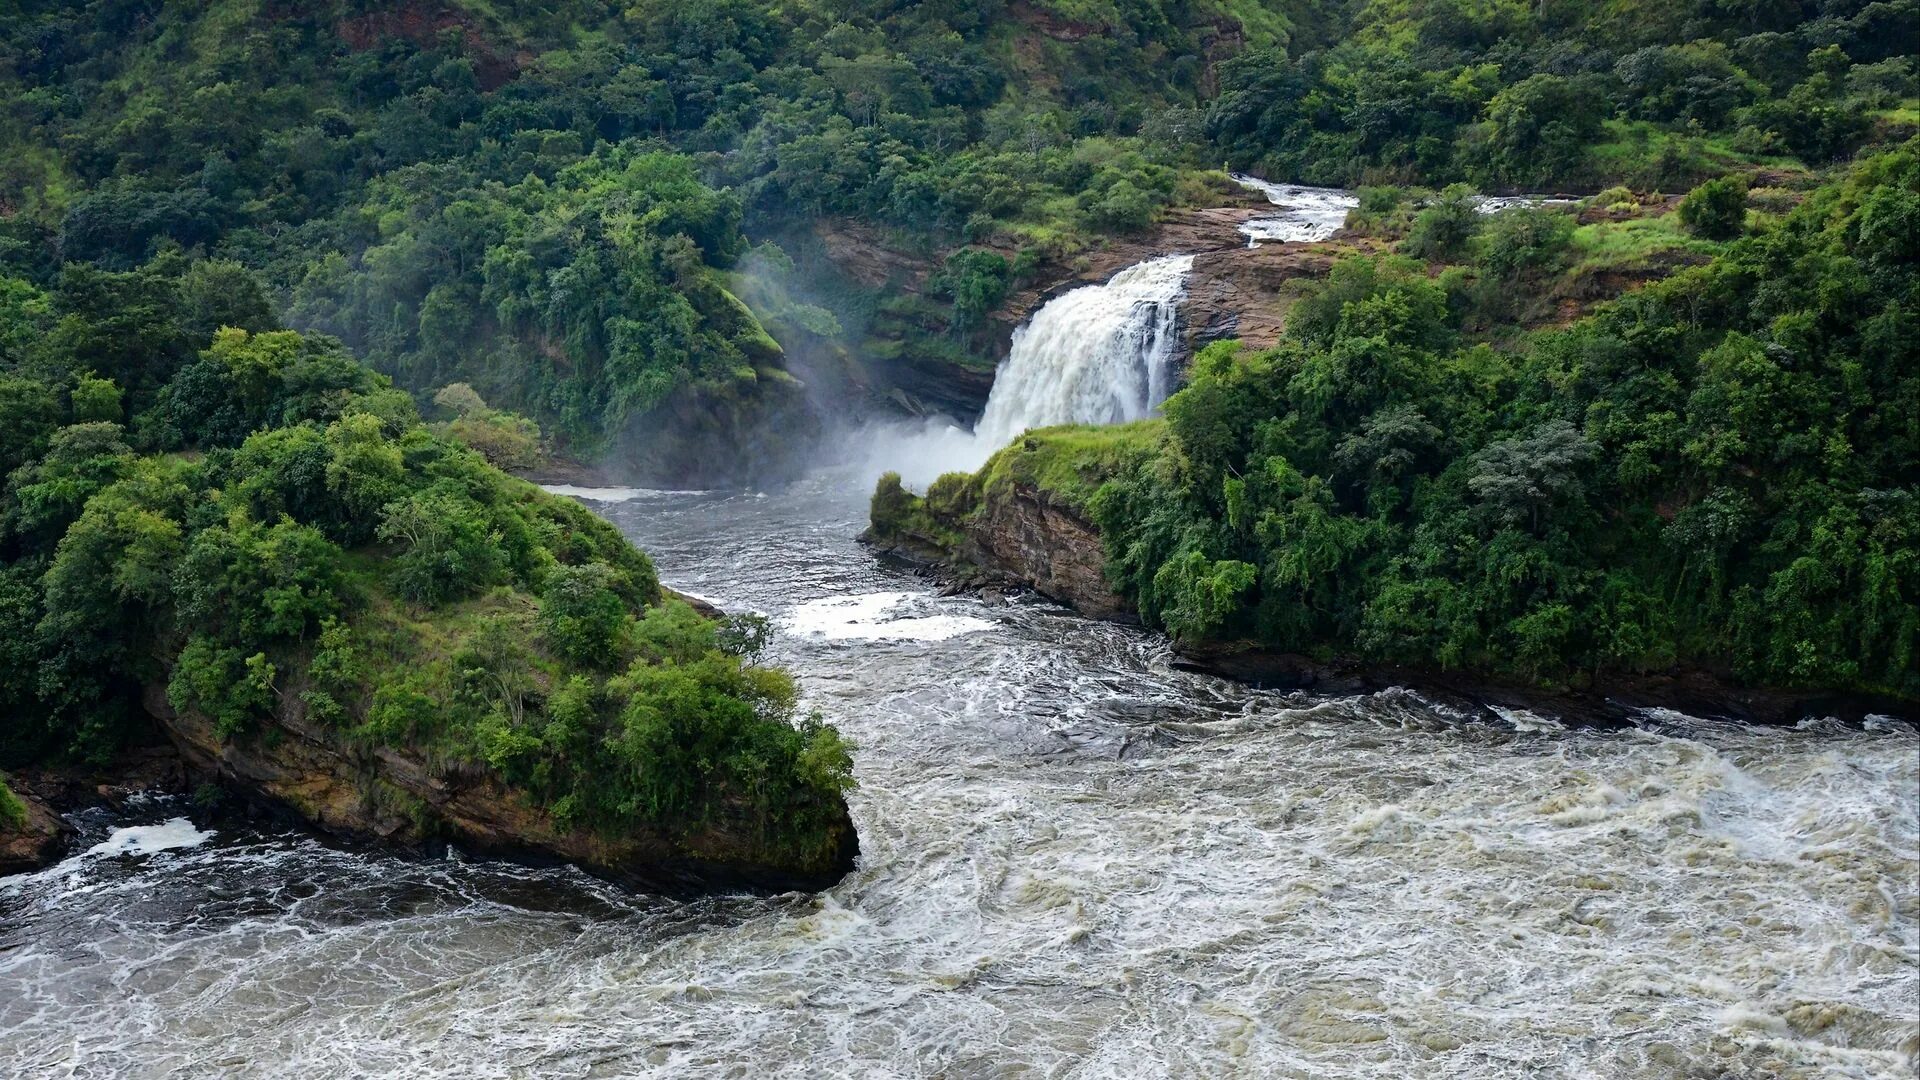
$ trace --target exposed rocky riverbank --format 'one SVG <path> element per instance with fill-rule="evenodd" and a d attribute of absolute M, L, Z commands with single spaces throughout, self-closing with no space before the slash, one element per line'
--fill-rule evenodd
<path fill-rule="evenodd" d="M 300 820 L 332 834 L 422 850 L 451 844 L 461 851 L 541 864 L 572 863 L 599 876 L 637 888 L 660 891 L 715 886 L 812 891 L 831 885 L 851 869 L 858 852 L 857 834 L 843 804 L 830 850 L 797 853 L 768 844 L 748 820 L 718 820 L 686 835 L 658 829 L 638 829 L 616 836 L 566 824 L 480 768 L 435 761 L 428 750 L 354 747 L 292 703 L 279 710 L 272 730 L 240 740 L 221 740 L 207 717 L 174 711 L 159 685 L 150 688 L 145 704 L 176 747 L 188 774 L 212 779 L 246 798 L 289 810 Z"/>
<path fill-rule="evenodd" d="M 1687 668 L 1657 673 L 1599 672 L 1582 688 L 1550 688 L 1508 683 L 1467 672 L 1388 665 L 1341 657 L 1312 657 L 1245 642 L 1173 643 L 1181 667 L 1259 686 L 1351 695 L 1402 686 L 1469 714 L 1523 710 L 1575 724 L 1616 724 L 1638 709 L 1657 708 L 1763 724 L 1793 724 L 1808 716 L 1836 716 L 1850 721 L 1874 714 L 1920 719 L 1915 703 L 1864 695 L 1758 688 L 1739 685 L 1726 673 Z M 883 536 L 870 529 L 861 539 L 877 552 L 914 563 L 957 590 L 1029 590 L 1094 619 L 1137 623 L 1132 606 L 1107 580 L 1100 530 L 1081 510 L 1031 484 L 1017 483 L 988 494 L 974 513 L 940 521 L 932 527 L 909 525 Z"/>

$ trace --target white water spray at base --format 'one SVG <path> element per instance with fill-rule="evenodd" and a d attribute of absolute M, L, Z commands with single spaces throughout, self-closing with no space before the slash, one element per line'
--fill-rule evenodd
<path fill-rule="evenodd" d="M 1000 366 L 983 415 L 971 433 L 940 421 L 888 426 L 867 432 L 860 440 L 873 459 L 898 470 L 909 485 L 921 487 L 945 471 L 972 470 L 1027 430 L 1062 424 L 1115 424 L 1150 417 L 1172 390 L 1179 304 L 1193 263 L 1192 255 L 1171 255 L 1126 267 L 1106 283 L 1078 287 L 1048 302 L 1014 333 L 1008 358 Z"/>
<path fill-rule="evenodd" d="M 1009 357 L 1001 367 L 975 435 L 995 450 L 1029 429 L 1067 423 L 1117 424 L 1146 417 L 1168 395 L 1179 301 L 1193 263 L 1191 254 L 1150 259 L 1121 271 L 1105 284 L 1077 288 L 1049 302 L 1014 334 Z"/>

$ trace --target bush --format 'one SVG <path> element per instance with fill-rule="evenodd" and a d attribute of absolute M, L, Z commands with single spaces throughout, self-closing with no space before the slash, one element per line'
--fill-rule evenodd
<path fill-rule="evenodd" d="M 1482 226 L 1481 216 L 1474 203 L 1471 190 L 1463 185 L 1453 185 L 1414 217 L 1411 229 L 1400 245 L 1401 250 L 1416 257 L 1432 261 L 1455 261 L 1466 253 L 1469 245 Z"/>
<path fill-rule="evenodd" d="M 580 665 L 602 670 L 613 667 L 619 659 L 630 614 L 612 586 L 617 572 L 602 562 L 573 567 L 562 566 L 550 571 L 540 604 L 540 625 L 543 639 L 555 653 Z"/>
<path fill-rule="evenodd" d="M 1624 186 L 1616 186 L 1605 189 L 1592 197 L 1587 204 L 1594 208 L 1610 211 L 1629 211 L 1638 208 L 1638 200 L 1632 191 Z"/>
<path fill-rule="evenodd" d="M 937 521 L 954 522 L 969 515 L 978 508 L 981 494 L 979 486 L 970 474 L 955 472 L 941 475 L 928 488 L 925 503 L 929 511 Z"/>
<path fill-rule="evenodd" d="M 1744 179 L 1728 176 L 1708 181 L 1695 188 L 1682 199 L 1678 211 L 1681 222 L 1691 232 L 1706 239 L 1725 240 L 1739 236 L 1744 230 L 1747 210 L 1747 186 Z"/>
<path fill-rule="evenodd" d="M 873 536 L 883 539 L 890 539 L 900 535 L 914 507 L 915 499 L 902 485 L 900 474 L 889 471 L 880 477 L 870 503 L 870 520 Z"/>
<path fill-rule="evenodd" d="M 377 535 L 381 541 L 399 544 L 402 550 L 392 560 L 389 582 L 396 594 L 429 607 L 472 594 L 499 582 L 506 571 L 500 548 L 483 508 L 465 495 L 437 486 L 386 506 Z"/>
<path fill-rule="evenodd" d="M 1574 217 L 1561 211 L 1545 208 L 1519 207 L 1496 214 L 1487 226 L 1486 246 L 1480 262 L 1495 277 L 1510 280 L 1530 271 L 1549 269 L 1558 263 L 1571 245 L 1575 227 Z"/>
<path fill-rule="evenodd" d="M 928 283 L 933 292 L 952 298 L 956 326 L 966 328 L 978 325 L 981 319 L 1004 299 L 1008 289 L 1011 269 L 1006 259 L 997 253 L 975 249 L 962 249 L 949 255 L 940 271 Z"/>

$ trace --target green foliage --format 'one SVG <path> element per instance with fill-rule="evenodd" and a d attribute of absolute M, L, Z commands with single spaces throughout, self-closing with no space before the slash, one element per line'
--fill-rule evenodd
<path fill-rule="evenodd" d="M 98 378 L 82 374 L 76 381 L 70 397 L 72 415 L 75 423 L 105 422 L 118 424 L 124 420 L 121 389 L 111 380 Z"/>
<path fill-rule="evenodd" d="M 1692 190 L 1680 203 L 1678 213 L 1680 220 L 1692 233 L 1708 239 L 1724 240 L 1736 237 L 1744 231 L 1747 212 L 1747 186 L 1743 180 L 1733 177 L 1722 177 L 1702 184 Z"/>
<path fill-rule="evenodd" d="M 941 271 L 928 281 L 929 288 L 952 299 L 958 328 L 974 327 L 1004 299 L 1009 288 L 1010 266 L 1004 257 L 994 252 L 975 249 L 962 249 L 949 254 Z"/>
<path fill-rule="evenodd" d="M 1607 673 L 1706 668 L 1758 685 L 1866 690 L 1920 699 L 1920 356 L 1913 348 L 1920 280 L 1920 149 L 1911 146 L 1863 161 L 1777 223 L 1712 251 L 1712 260 L 1619 300 L 1568 326 L 1504 340 L 1505 350 L 1472 341 L 1444 285 L 1401 256 L 1351 258 L 1296 303 L 1283 344 L 1255 354 L 1223 342 L 1200 352 L 1161 420 L 1121 430 L 1140 453 L 1091 457 L 1078 428 L 1034 432 L 995 458 L 976 479 L 989 500 L 1011 479 L 1085 512 L 1101 531 L 1109 576 L 1148 621 L 1184 641 L 1249 638 L 1283 650 L 1495 674 L 1549 684 L 1580 684 Z M 1570 218 L 1545 208 L 1493 217 L 1473 266 L 1448 269 L 1490 282 L 1526 279 L 1568 251 Z"/>
<path fill-rule="evenodd" d="M 1498 213 L 1487 222 L 1484 232 L 1485 247 L 1477 262 L 1493 277 L 1505 282 L 1512 282 L 1527 274 L 1554 269 L 1571 249 L 1576 221 L 1571 215 L 1552 208 L 1515 207 Z"/>
<path fill-rule="evenodd" d="M 1324 32 L 1291 40 L 1286 47 L 1251 48 L 1216 65 L 1220 89 L 1206 109 L 1205 130 L 1234 167 L 1316 183 L 1341 184 L 1471 181 L 1485 188 L 1565 189 L 1629 181 L 1652 187 L 1684 186 L 1733 165 L 1790 157 L 1817 168 L 1850 154 L 1870 138 L 1867 115 L 1912 94 L 1910 44 L 1920 32 L 1920 17 L 1902 7 L 1809 2 L 1772 5 L 1563 4 L 1448 3 L 1375 3 L 1319 13 Z"/>
<path fill-rule="evenodd" d="M 449 483 L 443 483 L 385 505 L 376 537 L 399 548 L 392 560 L 388 585 L 398 595 L 430 607 L 476 593 L 501 581 L 506 571 L 497 538 L 488 530 L 491 523 L 480 505 Z"/>
<path fill-rule="evenodd" d="M 900 535 L 913 506 L 913 496 L 903 488 L 900 474 L 889 471 L 880 476 L 870 503 L 870 525 L 875 536 L 881 539 L 892 539 Z"/>
<path fill-rule="evenodd" d="M 852 769 L 833 729 L 795 715 L 793 685 L 783 672 L 753 664 L 767 638 L 764 620 L 707 621 L 680 602 L 665 602 L 652 563 L 591 511 L 500 473 L 478 453 L 421 425 L 409 400 L 321 336 L 224 328 L 185 356 L 126 428 L 97 418 L 121 400 L 115 385 L 48 355 L 0 372 L 0 403 L 52 413 L 7 444 L 19 458 L 0 506 L 0 706 L 21 719 L 0 733 L 0 759 L 12 764 L 66 756 L 105 761 L 138 726 L 154 691 L 226 742 L 277 737 L 278 725 L 303 715 L 365 751 L 396 747 L 449 774 L 487 772 L 566 824 L 621 835 L 643 826 L 682 835 L 717 826 L 753 843 L 809 854 L 832 841 Z M 68 316 L 71 333 L 91 341 L 109 333 Z M 475 393 L 441 402 L 491 415 Z"/>
<path fill-rule="evenodd" d="M 1436 200 L 1419 211 L 1413 219 L 1411 229 L 1400 245 L 1400 250 L 1419 258 L 1438 261 L 1456 260 L 1465 253 L 1481 227 L 1481 216 L 1476 207 L 1471 189 L 1462 184 L 1450 187 Z"/>
<path fill-rule="evenodd" d="M 29 818 L 27 806 L 11 789 L 5 781 L 4 777 L 0 777 L 0 831 L 21 829 L 26 825 Z"/>
<path fill-rule="evenodd" d="M 277 692 L 273 682 L 276 670 L 263 653 L 246 654 L 243 648 L 223 648 L 208 638 L 197 635 L 190 639 L 175 661 L 168 687 L 168 699 L 175 710 L 201 713 L 212 719 L 216 736 L 228 741 L 254 729 L 271 717 L 277 701 Z"/>
<path fill-rule="evenodd" d="M 602 562 L 575 567 L 556 567 L 548 574 L 540 605 L 541 634 L 548 647 L 561 657 L 588 668 L 609 669 L 620 659 L 629 617 L 626 605 L 611 585 L 616 572 Z"/>

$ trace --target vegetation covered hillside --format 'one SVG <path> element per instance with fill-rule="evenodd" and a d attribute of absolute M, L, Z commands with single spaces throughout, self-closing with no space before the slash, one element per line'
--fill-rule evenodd
<path fill-rule="evenodd" d="M 1182 4 L 932 5 L 566 2 L 549 5 L 340 1 L 295 5 L 98 0 L 80 5 L 32 0 L 0 14 L 0 272 L 46 287 L 65 265 L 128 271 L 166 249 L 239 262 L 262 273 L 277 311 L 296 327 L 326 330 L 415 392 L 464 380 L 490 400 L 530 413 L 584 457 L 615 450 L 656 472 L 710 479 L 751 470 L 725 451 L 769 429 L 801 436 L 809 421 L 779 346 L 740 299 L 745 217 L 762 229 L 831 212 L 952 238 L 1010 221 L 1035 231 L 1139 227 L 1174 194 L 1178 137 L 1142 135 L 1155 124 L 1195 127 L 1208 55 L 1242 39 L 1280 41 L 1286 21 L 1249 5 L 1248 23 Z M 790 340 L 837 332 L 823 311 L 787 311 Z"/>
<path fill-rule="evenodd" d="M 1752 686 L 1864 690 L 1920 700 L 1920 184 L 1920 146 L 1864 159 L 1783 217 L 1748 213 L 1740 186 L 1715 180 L 1689 195 L 1678 214 L 1714 256 L 1562 328 L 1494 336 L 1515 298 L 1541 291 L 1572 259 L 1574 219 L 1552 208 L 1483 217 L 1443 200 L 1413 218 L 1399 253 L 1346 261 L 1297 303 L 1282 347 L 1252 354 L 1226 342 L 1205 350 L 1161 419 L 1117 429 L 1036 431 L 1002 452 L 979 474 L 945 476 L 919 500 L 885 479 L 875 499 L 875 533 L 952 541 L 993 504 L 1025 489 L 1097 524 L 1111 580 L 1147 621 L 1186 643 L 1247 639 L 1282 651 L 1578 686 L 1610 674 L 1706 669 Z"/>
<path fill-rule="evenodd" d="M 1211 198 L 1220 163 L 1316 182 L 1684 187 L 1730 166 L 1816 167 L 1914 124 L 1915 0 L 1830 0 L 1761 5 L 1560 2 L 1280 3 L 1269 0 L 1043 0 L 903 4 L 865 0 L 489 3 L 472 0 L 326 0 L 310 3 L 22 0 L 0 17 L 0 273 L 47 289 L 66 265 L 128 271 L 165 250 L 237 262 L 263 274 L 273 310 L 294 327 L 327 331 L 412 392 L 466 381 L 488 400 L 531 415 L 581 457 L 605 455 L 661 476 L 707 481 L 745 474 L 807 434 L 821 408 L 796 386 L 793 351 L 838 357 L 871 324 L 886 338 L 858 360 L 885 366 L 901 351 L 965 363 L 976 349 L 964 340 L 1019 276 L 1112 233 L 1144 228 L 1170 205 Z M 800 243 L 820 219 L 847 220 L 943 269 L 912 299 L 791 274 L 768 235 Z"/>
<path fill-rule="evenodd" d="M 237 265 L 162 256 L 132 271 L 68 265 L 48 291 L 14 279 L 0 293 L 0 473 L 0 766 L 111 757 L 127 739 L 149 739 L 156 719 L 179 741 L 204 731 L 221 759 L 264 760 L 283 778 L 318 744 L 359 787 L 349 808 L 303 805 L 304 778 L 279 795 L 330 824 L 372 806 L 410 820 L 413 835 L 432 836 L 442 823 L 429 792 L 496 785 L 553 835 L 578 833 L 621 844 L 642 833 L 711 857 L 715 834 L 727 836 L 726 857 L 790 869 L 824 867 L 848 842 L 842 793 L 851 783 L 847 751 L 831 727 L 797 716 L 791 678 L 755 660 L 764 632 L 751 621 L 713 623 L 662 592 L 650 561 L 590 510 L 499 472 L 476 451 L 421 424 L 411 397 L 325 336 L 277 328 L 262 291 Z M 414 761 L 426 775 L 396 779 L 395 760 Z"/>
<path fill-rule="evenodd" d="M 1376 0 L 1351 6 L 1336 37 L 1281 50 L 1253 48 L 1221 64 L 1219 96 L 1208 106 L 1207 133 L 1236 165 L 1313 182 L 1334 184 L 1472 181 L 1486 188 L 1587 190 L 1625 182 L 1643 191 L 1683 189 L 1733 166 L 1818 167 L 1846 158 L 1868 142 L 1912 133 L 1917 120 L 1915 54 L 1920 51 L 1920 5 L 1910 0 L 1787 0 L 1777 3 L 1730 3 L 1723 0 L 1631 0 L 1524 3 L 1507 0 Z"/>

